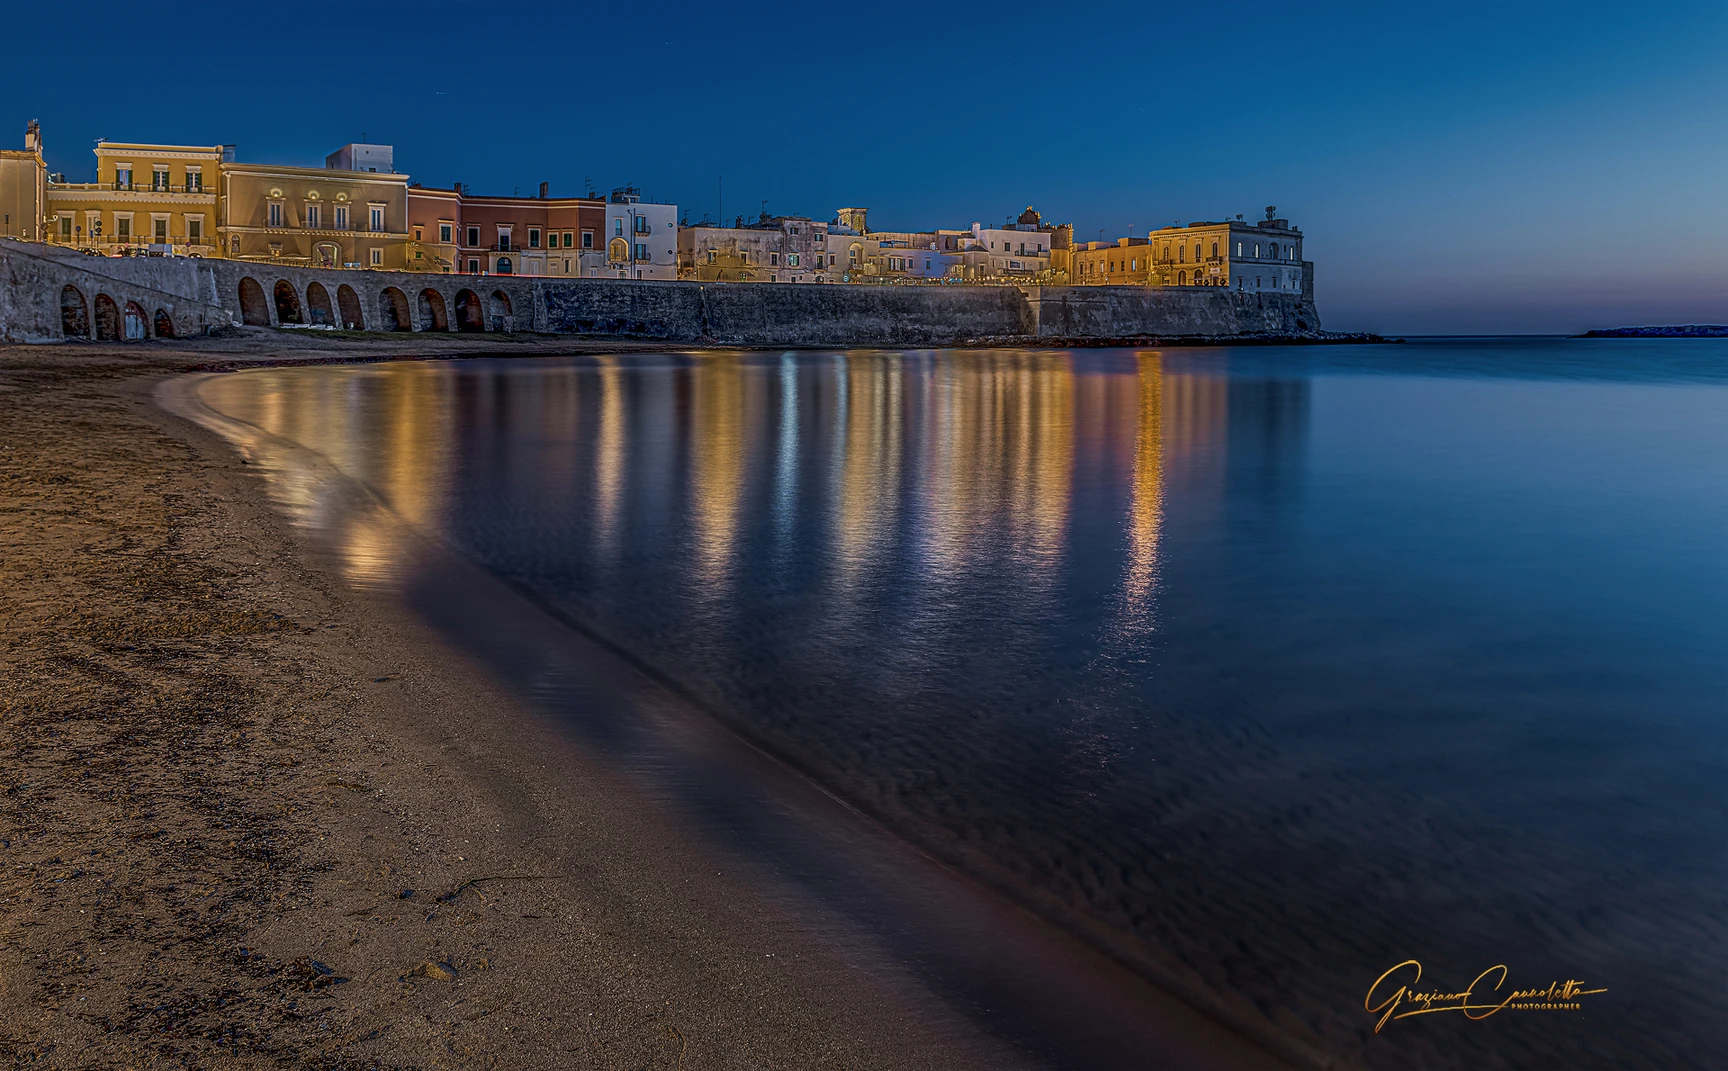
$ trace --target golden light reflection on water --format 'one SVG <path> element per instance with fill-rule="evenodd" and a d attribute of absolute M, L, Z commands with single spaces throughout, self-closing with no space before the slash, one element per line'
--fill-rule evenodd
<path fill-rule="evenodd" d="M 207 403 L 268 437 L 305 445 L 415 529 L 438 534 L 461 481 L 525 480 L 543 509 L 585 518 L 580 535 L 598 562 L 612 562 L 628 540 L 633 509 L 687 510 L 687 570 L 694 585 L 716 597 L 736 577 L 742 532 L 766 523 L 777 547 L 825 545 L 837 615 L 865 591 L 892 553 L 910 553 L 931 590 L 930 613 L 944 584 L 959 584 L 984 562 L 1014 562 L 1026 594 L 1053 591 L 1068 547 L 1077 465 L 1121 472 L 1125 553 L 1121 585 L 1124 613 L 1142 614 L 1154 596 L 1170 466 L 1185 471 L 1222 440 L 1228 418 L 1225 379 L 1166 373 L 1160 354 L 1145 351 L 1111 374 L 1077 375 L 1071 354 L 1039 352 L 891 354 L 865 352 L 762 360 L 745 354 L 705 354 L 673 367 L 645 367 L 611 356 L 585 362 L 453 366 L 411 363 L 336 368 L 267 370 L 214 378 L 201 388 Z M 272 463 L 272 490 L 298 521 L 333 534 L 349 575 L 359 582 L 386 583 L 405 552 L 401 530 L 339 505 L 337 492 L 301 461 Z M 654 490 L 675 485 L 680 455 L 687 466 L 688 498 Z M 659 439 L 682 444 L 675 456 L 653 449 Z M 814 513 L 800 504 L 826 502 Z"/>

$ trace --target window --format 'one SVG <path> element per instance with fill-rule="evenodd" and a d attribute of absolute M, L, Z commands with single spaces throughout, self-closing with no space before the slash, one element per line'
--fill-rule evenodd
<path fill-rule="evenodd" d="M 779 254 L 772 251 L 769 255 L 769 261 L 771 266 L 778 266 L 779 262 Z"/>
<path fill-rule="evenodd" d="M 160 166 L 153 169 L 152 174 L 152 188 L 155 190 L 167 190 L 170 184 L 169 177 L 169 171 L 167 167 Z"/>
<path fill-rule="evenodd" d="M 1243 243 L 1239 241 L 1236 245 L 1236 257 L 1241 258 L 1243 255 Z"/>
<path fill-rule="evenodd" d="M 1178 263 L 1186 263 L 1186 246 L 1179 246 L 1177 251 L 1178 253 Z"/>
<path fill-rule="evenodd" d="M 1269 248 L 1270 250 L 1270 259 L 1278 260 L 1279 252 L 1279 248 L 1277 243 L 1272 243 Z"/>
<path fill-rule="evenodd" d="M 467 230 L 467 245 L 471 247 L 477 247 L 480 243 L 478 227 L 469 227 Z"/>
<path fill-rule="evenodd" d="M 645 262 L 650 260 L 648 246 L 644 243 L 638 243 L 635 247 L 635 260 Z"/>
<path fill-rule="evenodd" d="M 573 232 L 563 232 L 563 247 L 567 249 L 573 247 Z"/>
<path fill-rule="evenodd" d="M 314 204 L 308 204 L 306 207 L 306 227 L 310 229 L 319 229 L 321 221 L 321 206 Z"/>
<path fill-rule="evenodd" d="M 116 169 L 116 187 L 122 189 L 129 189 L 132 184 L 132 169 L 129 166 Z"/>
<path fill-rule="evenodd" d="M 189 242 L 198 243 L 202 240 L 202 218 L 188 218 L 187 222 L 188 238 Z"/>
<path fill-rule="evenodd" d="M 1215 258 L 1219 256 L 1219 244 L 1217 241 L 1213 241 L 1211 245 L 1211 256 Z"/>
<path fill-rule="evenodd" d="M 717 252 L 714 250 L 709 250 L 707 254 L 707 262 L 711 264 L 716 262 Z"/>
<path fill-rule="evenodd" d="M 646 234 L 650 233 L 649 222 L 647 217 L 638 215 L 634 219 L 634 233 L 639 234 Z"/>
<path fill-rule="evenodd" d="M 451 244 L 453 240 L 453 225 L 449 223 L 441 223 L 439 226 L 439 240 L 441 244 Z"/>
<path fill-rule="evenodd" d="M 924 265 L 924 270 L 927 272 L 932 269 L 932 260 L 929 258 L 925 258 Z"/>
<path fill-rule="evenodd" d="M 423 238 L 423 231 L 421 226 L 414 226 L 414 241 L 421 241 Z"/>
<path fill-rule="evenodd" d="M 348 205 L 337 204 L 333 209 L 333 225 L 336 230 L 345 230 L 349 229 Z"/>
<path fill-rule="evenodd" d="M 131 217 L 127 215 L 117 216 L 116 225 L 116 237 L 125 239 L 131 237 Z"/>
<path fill-rule="evenodd" d="M 539 228 L 535 227 L 530 227 L 528 231 L 528 242 L 529 248 L 540 248 L 541 244 L 541 232 Z"/>
<path fill-rule="evenodd" d="M 377 267 L 382 265 L 382 248 L 371 248 L 369 251 L 369 261 L 371 266 Z"/>
<path fill-rule="evenodd" d="M 203 190 L 202 175 L 200 170 L 188 169 L 186 173 L 186 186 L 187 192 L 200 192 Z"/>
<path fill-rule="evenodd" d="M 1138 271 L 1138 263 L 1136 259 L 1130 261 L 1130 271 Z"/>
<path fill-rule="evenodd" d="M 73 217 L 69 215 L 61 218 L 60 223 L 60 233 L 63 238 L 68 238 L 72 236 Z"/>
<path fill-rule="evenodd" d="M 1257 242 L 1254 247 L 1254 258 L 1261 258 L 1261 245 Z"/>
<path fill-rule="evenodd" d="M 376 233 L 381 233 L 385 231 L 385 210 L 383 205 L 371 205 L 369 209 L 369 230 Z"/>
<path fill-rule="evenodd" d="M 267 224 L 270 227 L 278 228 L 283 226 L 282 220 L 283 216 L 283 207 L 281 203 L 277 202 L 271 202 L 268 207 Z"/>
<path fill-rule="evenodd" d="M 471 274 L 478 274 L 480 270 L 478 259 L 470 258 L 467 262 L 467 271 Z"/>
<path fill-rule="evenodd" d="M 1196 241 L 1194 245 L 1194 254 L 1196 263 L 1200 262 L 1202 258 L 1202 246 L 1200 242 Z"/>
<path fill-rule="evenodd" d="M 510 227 L 499 226 L 497 230 L 498 236 L 498 251 L 507 251 L 511 250 L 512 231 Z"/>
<path fill-rule="evenodd" d="M 623 229 L 623 220 L 621 216 L 614 219 L 614 236 L 622 236 L 624 232 Z"/>
<path fill-rule="evenodd" d="M 153 218 L 153 240 L 157 243 L 166 243 L 168 239 L 168 219 L 165 217 Z"/>
<path fill-rule="evenodd" d="M 581 232 L 582 238 L 582 249 L 594 249 L 594 232 L 591 230 L 584 230 Z"/>

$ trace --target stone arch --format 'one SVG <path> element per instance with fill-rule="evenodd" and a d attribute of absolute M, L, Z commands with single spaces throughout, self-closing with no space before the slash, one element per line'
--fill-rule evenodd
<path fill-rule="evenodd" d="M 154 314 L 153 325 L 155 338 L 172 338 L 176 337 L 174 326 L 170 315 L 164 309 L 158 308 Z"/>
<path fill-rule="evenodd" d="M 419 330 L 445 332 L 449 330 L 446 306 L 442 294 L 435 289 L 429 287 L 422 290 L 418 296 Z"/>
<path fill-rule="evenodd" d="M 379 328 L 388 331 L 412 331 L 412 322 L 406 297 L 400 289 L 392 286 L 384 289 L 379 295 Z"/>
<path fill-rule="evenodd" d="M 149 338 L 148 318 L 144 308 L 135 301 L 128 301 L 124 309 L 123 316 L 123 337 L 125 341 L 135 341 Z"/>
<path fill-rule="evenodd" d="M 274 287 L 273 292 L 278 324 L 299 324 L 304 322 L 299 297 L 292 284 L 285 280 L 279 280 Z"/>
<path fill-rule="evenodd" d="M 114 300 L 106 294 L 100 292 L 95 299 L 95 321 L 96 337 L 98 341 L 119 341 L 121 336 L 121 329 L 119 309 Z"/>
<path fill-rule="evenodd" d="M 268 326 L 270 322 L 269 308 L 261 284 L 251 277 L 243 277 L 239 284 L 239 296 L 243 321 L 246 325 L 259 326 Z"/>
<path fill-rule="evenodd" d="M 310 323 L 317 325 L 330 325 L 335 323 L 335 317 L 328 292 L 324 286 L 315 280 L 307 286 L 307 307 Z"/>
<path fill-rule="evenodd" d="M 512 307 L 508 296 L 501 290 L 495 290 L 492 294 L 488 303 L 489 318 L 492 325 L 492 330 L 500 332 L 510 330 L 512 315 Z"/>
<path fill-rule="evenodd" d="M 485 330 L 485 316 L 479 296 L 473 290 L 461 289 L 455 296 L 456 329 L 461 332 L 479 332 Z"/>
<path fill-rule="evenodd" d="M 356 293 L 352 287 L 345 283 L 338 286 L 337 301 L 341 317 L 341 325 L 349 329 L 364 330 L 365 326 L 361 304 Z"/>
<path fill-rule="evenodd" d="M 73 285 L 64 285 L 61 292 L 61 304 L 63 335 L 68 338 L 90 338 L 90 331 L 88 305 L 82 293 Z"/>

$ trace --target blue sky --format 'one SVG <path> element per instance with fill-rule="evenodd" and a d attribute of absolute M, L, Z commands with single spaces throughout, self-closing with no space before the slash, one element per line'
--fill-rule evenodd
<path fill-rule="evenodd" d="M 1304 229 L 1327 327 L 1409 333 L 1549 332 L 1644 322 L 1728 322 L 1728 5 L 1578 3 L 1051 5 L 988 3 L 532 5 L 305 3 L 292 7 L 140 7 L 82 3 L 72 24 L 50 5 L 30 5 L 12 17 L 23 24 L 0 75 L 0 124 L 42 118 L 52 168 L 87 179 L 94 139 L 238 144 L 241 159 L 318 164 L 333 147 L 365 136 L 396 145 L 398 167 L 430 185 L 460 180 L 483 192 L 579 192 L 587 175 L 603 190 L 628 181 L 699 216 L 714 212 L 722 174 L 727 216 L 760 210 L 828 217 L 838 205 L 869 205 L 874 226 L 910 229 L 998 221 L 1030 203 L 1087 239 L 1241 212 L 1253 219 L 1269 204 Z"/>

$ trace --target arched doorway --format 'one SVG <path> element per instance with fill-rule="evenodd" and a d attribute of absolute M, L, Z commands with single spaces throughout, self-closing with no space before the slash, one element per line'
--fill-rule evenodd
<path fill-rule="evenodd" d="M 379 300 L 380 328 L 387 331 L 411 331 L 412 325 L 408 304 L 405 294 L 397 287 L 389 287 L 381 292 Z"/>
<path fill-rule="evenodd" d="M 159 309 L 155 311 L 153 323 L 155 336 L 159 338 L 175 338 L 175 330 L 170 316 L 165 310 Z"/>
<path fill-rule="evenodd" d="M 433 288 L 426 288 L 420 292 L 418 299 L 419 329 L 423 331 L 449 331 L 445 302 L 441 294 Z"/>
<path fill-rule="evenodd" d="M 501 290 L 495 290 L 491 296 L 489 303 L 489 318 L 491 322 L 493 331 L 501 332 L 511 330 L 512 308 L 508 296 Z"/>
<path fill-rule="evenodd" d="M 355 291 L 348 284 L 343 284 L 338 287 L 337 298 L 338 306 L 341 316 L 341 325 L 347 329 L 361 330 L 365 328 L 361 304 Z"/>
<path fill-rule="evenodd" d="M 136 302 L 128 302 L 124 310 L 123 320 L 124 336 L 124 341 L 132 341 L 143 340 L 149 338 L 147 314 L 144 309 Z"/>
<path fill-rule="evenodd" d="M 499 257 L 497 263 L 497 274 L 513 274 L 513 268 L 510 257 Z"/>
<path fill-rule="evenodd" d="M 1178 272 L 1178 285 L 1187 285 L 1187 272 L 1184 270 Z"/>
<path fill-rule="evenodd" d="M 61 303 L 63 334 L 68 338 L 90 338 L 90 328 L 87 303 L 81 292 L 73 285 L 65 285 L 61 292 Z"/>
<path fill-rule="evenodd" d="M 299 324 L 303 322 L 299 298 L 293 286 L 285 280 L 279 280 L 274 286 L 274 298 L 278 324 Z"/>
<path fill-rule="evenodd" d="M 119 308 L 109 295 L 98 293 L 95 302 L 95 319 L 96 337 L 98 341 L 119 341 L 121 331 Z"/>
<path fill-rule="evenodd" d="M 471 290 L 461 289 L 455 296 L 455 306 L 457 330 L 461 332 L 480 332 L 485 330 L 485 317 L 479 296 Z"/>
<path fill-rule="evenodd" d="M 243 320 L 244 324 L 254 326 L 268 326 L 270 322 L 269 310 L 261 284 L 251 277 L 243 277 L 239 284 L 239 295 Z"/>
<path fill-rule="evenodd" d="M 339 244 L 325 242 L 317 244 L 314 248 L 314 266 L 324 268 L 337 268 L 340 259 L 341 251 Z"/>
<path fill-rule="evenodd" d="M 329 325 L 335 322 L 334 313 L 327 290 L 318 281 L 308 285 L 307 294 L 307 305 L 310 323 L 317 325 Z"/>

